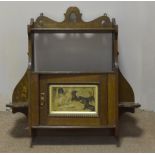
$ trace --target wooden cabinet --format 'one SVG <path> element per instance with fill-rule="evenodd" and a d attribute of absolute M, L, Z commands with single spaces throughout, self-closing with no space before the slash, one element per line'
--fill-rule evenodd
<path fill-rule="evenodd" d="M 30 97 L 30 111 L 29 115 L 31 119 L 30 122 L 31 128 L 38 126 L 43 126 L 48 128 L 49 126 L 70 127 L 76 128 L 81 127 L 94 128 L 117 128 L 118 118 L 118 77 L 117 73 L 87 74 L 58 74 L 54 75 L 50 74 L 42 74 L 35 73 L 31 74 L 30 90 L 31 90 L 29 95 Z M 78 115 L 72 116 L 65 115 L 51 116 L 49 113 L 49 85 L 51 84 L 62 84 L 60 85 L 67 84 L 77 85 L 80 84 L 94 84 L 98 85 L 98 115 L 93 117 L 92 116 L 88 116 Z"/>
<path fill-rule="evenodd" d="M 111 20 L 106 14 L 90 22 L 84 22 L 81 17 L 81 14 L 78 8 L 74 7 L 70 7 L 65 14 L 65 18 L 63 22 L 57 22 L 41 14 L 34 22 L 33 18 L 28 26 L 29 60 L 28 68 L 24 76 L 15 89 L 13 95 L 13 105 L 7 105 L 12 107 L 13 112 L 21 112 L 27 115 L 29 122 L 29 127 L 31 136 L 38 134 L 40 129 L 49 129 L 49 132 L 43 131 L 47 134 L 54 131 L 51 129 L 65 129 L 64 134 L 67 134 L 67 130 L 72 129 L 79 129 L 79 134 L 81 129 L 87 129 L 87 133 L 93 129 L 96 134 L 100 133 L 95 129 L 113 129 L 113 135 L 118 136 L 119 115 L 123 112 L 128 111 L 133 112 L 135 107 L 140 105 L 134 103 L 134 94 L 131 87 L 122 75 L 118 67 L 118 55 L 117 42 L 118 28 L 114 19 Z"/>

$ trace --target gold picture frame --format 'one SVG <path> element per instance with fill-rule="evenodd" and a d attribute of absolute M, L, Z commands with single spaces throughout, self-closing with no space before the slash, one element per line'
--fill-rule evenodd
<path fill-rule="evenodd" d="M 97 117 L 98 115 L 98 85 L 96 84 L 54 84 L 50 84 L 49 87 L 49 115 L 54 116 L 77 116 L 93 117 Z"/>

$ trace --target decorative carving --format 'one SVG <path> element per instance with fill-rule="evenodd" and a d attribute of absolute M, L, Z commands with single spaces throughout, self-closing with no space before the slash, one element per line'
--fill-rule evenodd
<path fill-rule="evenodd" d="M 27 70 L 23 77 L 20 81 L 16 86 L 14 90 L 12 98 L 12 102 L 16 104 L 23 102 L 28 102 L 28 72 Z"/>
<path fill-rule="evenodd" d="M 12 99 L 12 104 L 7 104 L 6 107 L 12 108 L 12 112 L 15 113 L 20 112 L 26 115 L 27 117 L 28 115 L 28 70 L 27 70 L 23 77 L 16 86 L 13 92 Z"/>
<path fill-rule="evenodd" d="M 81 16 L 83 15 L 81 14 L 79 9 L 76 7 L 69 7 L 64 15 L 65 15 L 65 18 L 64 23 L 65 21 L 68 22 L 73 22 L 70 20 L 71 16 L 77 17 L 76 18 L 76 22 L 82 22 Z"/>
<path fill-rule="evenodd" d="M 64 15 L 65 15 L 65 17 L 64 21 L 60 22 L 55 21 L 43 15 L 43 13 L 38 17 L 34 23 L 33 28 L 113 28 L 115 27 L 110 20 L 110 18 L 105 14 L 102 16 L 96 19 L 89 22 L 86 22 L 81 19 L 82 15 L 77 7 L 69 7 Z"/>
<path fill-rule="evenodd" d="M 69 19 L 69 21 L 74 23 L 77 22 L 77 18 L 75 13 L 71 13 Z"/>

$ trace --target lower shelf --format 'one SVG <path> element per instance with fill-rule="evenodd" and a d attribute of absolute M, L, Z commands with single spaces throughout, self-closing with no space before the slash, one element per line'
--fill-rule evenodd
<path fill-rule="evenodd" d="M 114 128 L 117 126 L 110 126 L 106 125 L 108 126 L 32 126 L 33 129 L 101 129 L 110 128 Z"/>
<path fill-rule="evenodd" d="M 31 130 L 31 135 L 32 137 L 37 136 L 116 136 L 116 127 L 114 126 L 103 126 L 97 127 L 91 126 L 87 127 L 89 126 L 33 126 Z"/>

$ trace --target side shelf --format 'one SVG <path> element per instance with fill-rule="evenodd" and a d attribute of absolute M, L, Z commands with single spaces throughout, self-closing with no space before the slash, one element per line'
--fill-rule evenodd
<path fill-rule="evenodd" d="M 12 100 L 12 104 L 10 104 L 6 105 L 6 106 L 11 108 L 13 113 L 21 112 L 27 116 L 28 112 L 28 72 L 27 70 L 23 77 L 16 86 L 13 93 Z M 134 109 L 140 107 L 140 104 L 135 103 L 134 94 L 134 93 L 130 85 L 127 81 L 123 76 L 121 72 L 119 70 L 119 84 L 118 88 L 119 94 L 119 113 L 121 114 L 125 112 L 132 112 L 132 113 L 136 110 Z"/>
<path fill-rule="evenodd" d="M 20 112 L 27 116 L 28 116 L 28 102 L 19 102 L 17 103 L 15 102 L 11 104 L 7 104 L 6 107 L 8 107 L 12 109 L 12 113 L 15 113 Z"/>
<path fill-rule="evenodd" d="M 12 102 L 11 104 L 7 104 L 6 107 L 8 107 L 12 109 L 12 113 L 15 113 L 20 112 L 27 116 L 28 114 L 28 70 L 27 70 L 22 78 L 18 83 L 15 88 L 13 92 L 12 98 Z"/>
<path fill-rule="evenodd" d="M 125 112 L 129 112 L 134 113 L 135 112 L 135 108 L 137 108 L 141 106 L 140 104 L 132 102 L 120 102 L 119 105 L 119 113 L 121 114 Z"/>
<path fill-rule="evenodd" d="M 119 69 L 119 76 L 118 74 L 119 81 L 118 85 L 119 85 L 118 87 L 119 91 L 118 89 L 119 97 L 119 114 L 121 114 L 125 112 L 129 112 L 133 113 L 135 112 L 135 108 L 137 108 L 141 106 L 140 104 L 136 103 L 135 104 L 135 99 L 133 90 L 129 83 L 128 82 L 124 77 L 120 71 Z"/>

